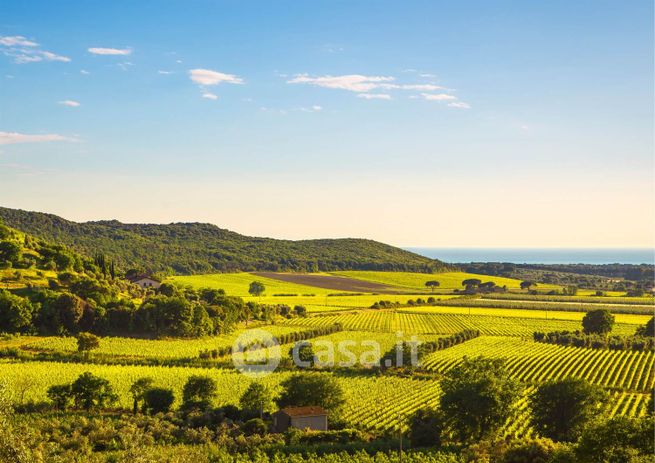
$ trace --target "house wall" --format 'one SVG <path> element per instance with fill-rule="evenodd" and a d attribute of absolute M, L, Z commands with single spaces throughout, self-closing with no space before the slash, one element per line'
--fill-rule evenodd
<path fill-rule="evenodd" d="M 159 288 L 160 284 L 160 282 L 154 280 L 148 279 L 143 279 L 133 282 L 142 288 Z"/>
<path fill-rule="evenodd" d="M 327 416 L 311 416 L 306 417 L 291 417 L 291 426 L 300 429 L 307 429 L 323 431 L 327 431 Z"/>

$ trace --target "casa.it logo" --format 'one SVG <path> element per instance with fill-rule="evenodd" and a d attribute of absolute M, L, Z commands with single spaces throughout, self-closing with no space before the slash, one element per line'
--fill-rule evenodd
<path fill-rule="evenodd" d="M 235 341 L 232 348 L 232 360 L 235 367 L 240 373 L 253 377 L 260 377 L 265 376 L 275 371 L 280 362 L 281 356 L 281 351 L 280 346 L 275 336 L 263 329 L 251 329 L 240 334 Z"/>

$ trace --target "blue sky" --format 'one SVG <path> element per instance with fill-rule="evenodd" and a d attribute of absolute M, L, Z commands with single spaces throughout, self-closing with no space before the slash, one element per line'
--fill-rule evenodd
<path fill-rule="evenodd" d="M 0 22 L 0 205 L 57 213 L 73 220 L 116 219 L 137 222 L 205 221 L 246 234 L 290 238 L 359 236 L 406 246 L 652 246 L 655 233 L 653 163 L 653 2 L 639 1 L 472 2 L 309 1 L 305 2 L 179 1 L 38 1 L 4 2 Z"/>

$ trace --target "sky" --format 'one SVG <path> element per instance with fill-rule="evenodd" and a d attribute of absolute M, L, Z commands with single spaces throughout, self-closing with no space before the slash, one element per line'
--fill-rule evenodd
<path fill-rule="evenodd" d="M 306 1 L 16 1 L 0 1 L 0 206 L 53 213 L 75 221 L 117 219 L 126 222 L 207 222 L 248 235 L 282 238 L 363 237 L 401 246 L 446 247 L 649 247 L 655 246 L 655 169 L 653 153 L 653 5 L 650 0 L 614 1 Z"/>

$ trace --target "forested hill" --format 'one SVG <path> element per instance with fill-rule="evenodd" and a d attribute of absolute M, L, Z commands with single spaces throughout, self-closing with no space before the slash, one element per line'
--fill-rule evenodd
<path fill-rule="evenodd" d="M 206 223 L 139 224 L 124 224 L 115 220 L 79 223 L 69 221 L 55 215 L 0 207 L 0 219 L 7 225 L 42 238 L 70 246 L 89 256 L 105 253 L 122 268 L 142 268 L 148 271 L 172 271 L 179 274 L 260 270 L 283 271 L 383 270 L 394 270 L 428 272 L 443 270 L 448 267 L 443 262 L 427 258 L 401 249 L 371 240 L 359 239 L 328 239 L 296 241 L 249 237 Z"/>

